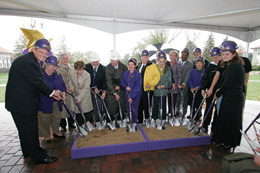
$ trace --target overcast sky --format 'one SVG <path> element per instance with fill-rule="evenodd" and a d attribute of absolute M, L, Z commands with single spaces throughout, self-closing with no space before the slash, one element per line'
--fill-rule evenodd
<path fill-rule="evenodd" d="M 103 63 L 107 63 L 110 55 L 110 52 L 113 48 L 113 35 L 108 33 L 87 27 L 69 23 L 44 19 L 39 19 L 35 18 L 38 26 L 36 29 L 40 31 L 47 39 L 54 38 L 51 42 L 52 47 L 55 47 L 59 43 L 63 36 L 65 36 L 68 47 L 73 51 L 93 51 L 97 52 L 100 56 Z M 26 27 L 29 25 L 32 18 L 23 17 L 5 16 L 0 16 L 1 27 L 0 28 L 0 46 L 12 52 L 14 49 L 14 43 L 18 38 L 21 33 L 20 27 L 30 28 Z M 137 42 L 149 34 L 149 30 L 144 30 L 142 31 L 137 31 L 120 34 L 116 35 L 116 49 L 122 57 L 127 53 L 131 53 Z M 179 50 L 183 49 L 186 43 L 186 38 L 184 30 L 181 30 L 180 34 L 176 38 L 169 46 Z M 210 32 L 203 31 L 189 30 L 190 35 L 198 34 L 200 35 L 197 41 L 197 46 L 203 48 L 205 44 L 204 44 Z M 215 41 L 216 46 L 220 45 L 223 40 L 226 36 L 222 34 L 214 33 Z M 235 41 L 240 45 L 246 48 L 246 43 L 235 38 L 229 37 L 231 39 Z M 260 46 L 260 39 L 251 43 L 250 47 Z M 173 29 L 170 29 L 170 33 L 173 33 L 177 30 Z M 40 23 L 43 23 L 44 25 L 43 29 L 40 28 Z"/>

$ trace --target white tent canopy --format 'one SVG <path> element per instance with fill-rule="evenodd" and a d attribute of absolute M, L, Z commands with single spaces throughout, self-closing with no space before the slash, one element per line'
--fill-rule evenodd
<path fill-rule="evenodd" d="M 208 0 L 160 0 L 162 1 L 153 0 L 72 0 L 0 0 L 0 15 L 9 15 L 33 17 L 37 17 L 63 21 L 78 24 L 90 27 L 110 33 L 115 34 L 138 30 L 162 28 L 180 28 L 197 29 L 210 31 L 225 34 L 242 40 L 249 43 L 260 38 L 260 1 L 258 0 Z"/>

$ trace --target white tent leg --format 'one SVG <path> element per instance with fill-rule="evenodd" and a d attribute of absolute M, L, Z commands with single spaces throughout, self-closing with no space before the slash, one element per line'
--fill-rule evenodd
<path fill-rule="evenodd" d="M 113 50 L 116 50 L 116 20 L 113 20 Z"/>
<path fill-rule="evenodd" d="M 249 48 L 251 37 L 250 39 L 252 32 L 253 31 L 249 31 L 248 34 L 247 46 L 246 51 L 246 55 L 247 59 L 249 55 Z"/>

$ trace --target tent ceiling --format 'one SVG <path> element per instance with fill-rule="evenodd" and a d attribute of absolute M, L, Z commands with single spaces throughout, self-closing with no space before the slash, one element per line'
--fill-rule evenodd
<path fill-rule="evenodd" d="M 138 30 L 162 28 L 180 28 L 199 29 L 226 34 L 240 39 L 247 42 L 251 42 L 260 38 L 260 0 L 254 0 L 247 1 L 241 0 L 217 0 L 213 1 L 197 0 L 198 1 L 190 0 L 163 0 L 159 1 L 153 0 L 88 0 L 54 0 L 0 0 L 0 15 L 10 15 L 34 17 L 38 17 L 74 23 L 94 28 L 110 33 L 121 33 Z"/>

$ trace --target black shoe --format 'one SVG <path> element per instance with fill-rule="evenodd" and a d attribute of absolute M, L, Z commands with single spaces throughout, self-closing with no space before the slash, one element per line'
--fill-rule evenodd
<path fill-rule="evenodd" d="M 41 164 L 42 163 L 47 164 L 52 163 L 58 160 L 58 158 L 57 157 L 53 157 L 46 155 L 46 157 L 40 162 L 36 162 L 36 164 Z"/>
<path fill-rule="evenodd" d="M 65 135 L 60 136 L 55 134 L 53 134 L 54 137 L 61 138 L 65 138 Z"/>
<path fill-rule="evenodd" d="M 236 147 L 233 147 L 230 145 L 225 146 L 227 145 L 221 145 L 218 147 L 224 151 L 233 152 L 234 152 L 235 148 Z"/>
<path fill-rule="evenodd" d="M 69 128 L 75 129 L 77 127 L 74 125 L 70 125 Z"/>

